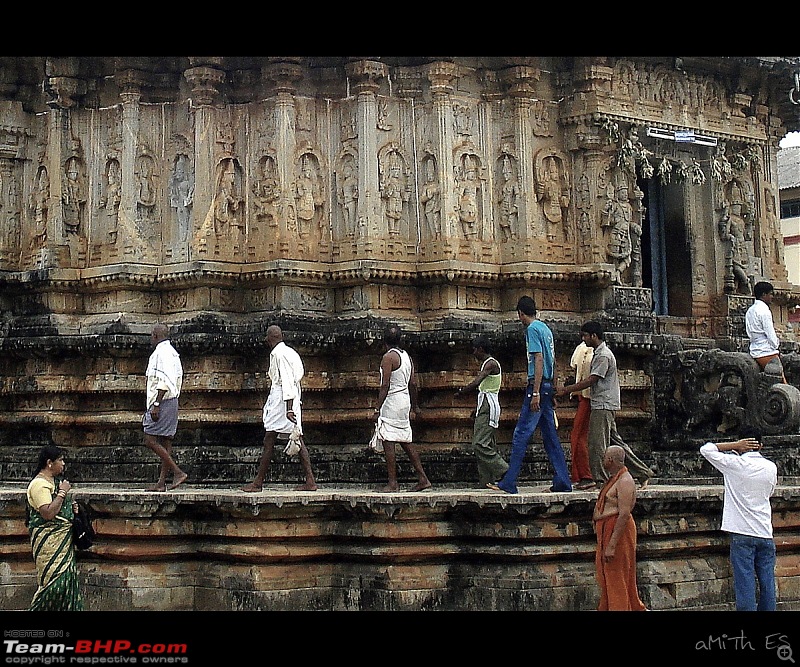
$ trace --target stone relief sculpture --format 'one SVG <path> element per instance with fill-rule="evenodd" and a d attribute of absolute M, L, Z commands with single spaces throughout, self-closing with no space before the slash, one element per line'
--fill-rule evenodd
<path fill-rule="evenodd" d="M 49 178 L 47 170 L 44 166 L 40 166 L 37 172 L 35 181 L 31 196 L 30 206 L 33 220 L 33 232 L 30 239 L 30 250 L 32 253 L 46 246 L 47 239 L 48 235 L 47 231 L 50 191 L 50 187 Z"/>
<path fill-rule="evenodd" d="M 238 173 L 236 161 L 232 158 L 226 158 L 219 163 L 217 170 L 216 186 L 213 205 L 214 225 L 214 231 L 218 237 L 224 237 L 236 233 L 242 233 L 244 228 L 243 211 L 243 199 L 240 185 L 241 179 Z"/>
<path fill-rule="evenodd" d="M 747 242 L 753 239 L 753 227 L 752 210 L 746 203 L 742 187 L 735 178 L 725 188 L 726 194 L 720 214 L 718 225 L 719 235 L 725 247 L 725 269 L 724 288 L 726 292 L 737 292 L 747 294 L 751 292 L 749 273 L 750 255 Z"/>
<path fill-rule="evenodd" d="M 389 105 L 387 100 L 381 99 L 378 104 L 377 128 L 384 131 L 389 131 L 393 129 L 393 125 L 389 120 L 390 110 Z"/>
<path fill-rule="evenodd" d="M 499 214 L 498 218 L 502 241 L 516 240 L 518 236 L 519 212 L 519 203 L 521 192 L 517 177 L 517 165 L 516 160 L 509 152 L 504 152 L 499 161 L 500 167 L 500 184 L 498 201 L 499 207 Z"/>
<path fill-rule="evenodd" d="M 533 132 L 535 136 L 539 136 L 548 137 L 553 136 L 552 121 L 552 116 L 547 102 L 541 100 L 537 100 L 532 102 L 530 115 Z"/>
<path fill-rule="evenodd" d="M 456 134 L 464 136 L 471 136 L 472 132 L 472 120 L 470 114 L 470 108 L 463 104 L 456 102 L 452 105 L 453 111 L 454 127 Z"/>
<path fill-rule="evenodd" d="M 119 209 L 121 201 L 121 167 L 118 159 L 112 157 L 107 160 L 105 172 L 105 187 L 99 203 L 100 208 L 104 209 L 106 220 L 105 230 L 107 231 L 107 239 L 108 243 L 112 244 L 116 243 L 118 230 L 118 223 Z"/>
<path fill-rule="evenodd" d="M 155 183 L 155 160 L 148 149 L 144 148 L 137 160 L 135 173 L 136 179 L 136 217 L 138 224 L 155 222 L 155 209 L 157 198 L 157 193 Z"/>
<path fill-rule="evenodd" d="M 783 236 L 778 219 L 776 200 L 776 195 L 772 189 L 768 186 L 764 188 L 763 196 L 764 198 L 764 211 L 760 225 L 761 235 L 761 248 L 762 256 L 767 260 L 772 256 L 775 264 L 780 266 L 783 262 Z"/>
<path fill-rule="evenodd" d="M 84 163 L 76 156 L 71 156 L 66 162 L 64 168 L 65 178 L 62 189 L 63 220 L 65 234 L 80 234 L 88 197 Z"/>
<path fill-rule="evenodd" d="M 257 220 L 264 221 L 271 227 L 278 227 L 278 211 L 280 195 L 280 187 L 278 179 L 276 159 L 271 155 L 265 155 L 259 160 L 258 175 L 252 186 L 254 197 L 255 215 Z"/>
<path fill-rule="evenodd" d="M 179 241 L 188 239 L 190 231 L 190 222 L 194 193 L 194 177 L 191 160 L 187 154 L 179 153 L 175 158 L 169 184 L 169 199 L 170 207 L 174 209 L 177 234 Z"/>
<path fill-rule="evenodd" d="M 357 216 L 359 192 L 357 168 L 357 159 L 352 153 L 347 152 L 340 158 L 341 166 L 337 191 L 337 201 L 341 209 L 345 238 L 355 238 L 357 230 Z"/>
<path fill-rule="evenodd" d="M 547 229 L 548 238 L 554 239 L 556 226 L 561 226 L 564 231 L 565 239 L 569 240 L 571 236 L 569 226 L 566 219 L 566 211 L 569 207 L 570 197 L 569 180 L 565 157 L 558 151 L 551 149 L 544 149 L 537 154 L 535 164 L 536 188 L 536 196 L 541 205 L 544 216 L 548 222 Z"/>
<path fill-rule="evenodd" d="M 438 177 L 438 171 L 435 156 L 429 152 L 422 160 L 421 170 L 424 175 L 425 180 L 420 192 L 420 201 L 429 237 L 433 240 L 441 240 L 442 230 L 441 190 Z"/>
<path fill-rule="evenodd" d="M 324 222 L 323 212 L 324 200 L 324 192 L 321 179 L 319 163 L 317 158 L 312 152 L 305 152 L 300 156 L 298 174 L 294 183 L 295 213 L 298 234 L 300 238 L 307 238 L 312 230 L 322 226 Z"/>
<path fill-rule="evenodd" d="M 384 213 L 390 237 L 397 237 L 400 233 L 400 224 L 404 217 L 404 204 L 410 199 L 410 181 L 404 158 L 394 145 L 390 144 L 382 149 L 379 154 L 379 189 L 384 208 Z"/>
<path fill-rule="evenodd" d="M 711 439 L 721 433 L 734 433 L 744 425 L 754 426 L 766 434 L 796 433 L 800 423 L 800 390 L 791 384 L 784 384 L 781 365 L 766 367 L 763 372 L 747 352 L 730 352 L 719 349 L 684 351 L 665 357 L 665 372 L 676 386 L 670 387 L 666 381 L 659 391 L 669 395 L 656 402 L 663 407 L 659 420 L 674 436 L 703 437 Z M 788 368 L 797 358 L 796 354 L 785 355 Z"/>
<path fill-rule="evenodd" d="M 601 226 L 606 233 L 606 254 L 614 265 L 612 281 L 617 284 L 622 284 L 622 275 L 631 263 L 632 244 L 631 239 L 631 224 L 633 216 L 632 206 L 629 197 L 629 187 L 627 178 L 622 171 L 616 169 L 606 191 L 606 202 L 602 212 L 602 219 Z"/>
<path fill-rule="evenodd" d="M 464 239 L 475 239 L 480 237 L 481 208 L 480 204 L 482 200 L 482 183 L 479 176 L 480 160 L 476 154 L 463 153 L 459 162 L 454 167 L 457 198 L 457 219 L 460 224 Z"/>
<path fill-rule="evenodd" d="M 593 207 L 589 179 L 586 173 L 583 173 L 578 181 L 576 188 L 577 225 L 579 242 L 578 255 L 578 262 L 585 262 L 590 261 L 591 253 L 591 243 L 592 233 L 591 224 Z"/>
<path fill-rule="evenodd" d="M 20 227 L 20 195 L 18 183 L 13 171 L 12 163 L 9 163 L 6 175 L 7 179 L 6 200 L 4 205 L 1 201 L 0 206 L 4 212 L 5 230 L 4 239 L 6 243 L 6 247 L 17 249 L 19 241 Z"/>
<path fill-rule="evenodd" d="M 641 241 L 643 226 L 645 223 L 646 207 L 643 205 L 644 195 L 643 191 L 634 184 L 633 191 L 633 197 L 632 214 L 630 228 L 631 250 L 631 283 L 633 287 L 642 287 L 643 283 L 642 267 L 642 252 Z"/>

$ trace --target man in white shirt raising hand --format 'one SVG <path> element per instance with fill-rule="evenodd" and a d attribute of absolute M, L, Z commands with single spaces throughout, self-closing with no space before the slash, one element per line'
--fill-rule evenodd
<path fill-rule="evenodd" d="M 701 455 L 723 474 L 725 486 L 721 530 L 730 534 L 730 560 L 732 566 L 736 611 L 776 611 L 775 580 L 774 575 L 776 556 L 770 499 L 777 485 L 777 466 L 761 455 L 760 434 L 753 429 L 744 428 L 741 433 L 745 437 L 735 442 L 704 444 L 700 449 Z M 756 580 L 759 591 L 757 603 Z"/>

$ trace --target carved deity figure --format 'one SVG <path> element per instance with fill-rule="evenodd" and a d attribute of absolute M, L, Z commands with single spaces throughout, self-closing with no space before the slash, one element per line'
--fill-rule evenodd
<path fill-rule="evenodd" d="M 557 159 L 551 157 L 546 159 L 546 164 L 542 174 L 542 180 L 537 185 L 537 197 L 542 204 L 544 215 L 549 222 L 556 224 L 561 224 L 564 218 L 562 209 L 569 206 L 569 198 L 563 191 L 560 165 Z"/>
<path fill-rule="evenodd" d="M 469 155 L 464 155 L 462 162 L 462 176 L 457 182 L 458 206 L 458 218 L 461 224 L 464 237 L 468 239 L 476 237 L 477 229 L 476 224 L 479 220 L 479 197 L 481 189 L 481 185 L 478 175 L 475 159 Z"/>
<path fill-rule="evenodd" d="M 743 215 L 743 202 L 740 188 L 734 183 L 730 191 L 730 200 L 724 204 L 718 225 L 720 237 L 725 245 L 725 291 L 730 292 L 736 291 L 746 294 L 750 294 L 750 281 L 747 273 L 749 265 L 749 253 L 746 241 L 752 240 L 752 230 L 749 223 Z"/>
<path fill-rule="evenodd" d="M 407 198 L 406 178 L 403 172 L 402 157 L 394 151 L 388 154 L 381 179 L 380 188 L 381 197 L 384 202 L 384 207 L 389 235 L 394 238 L 400 234 L 400 224 L 403 214 L 403 205 Z"/>
<path fill-rule="evenodd" d="M 235 168 L 233 160 L 225 159 L 221 166 L 214 202 L 214 227 L 216 234 L 220 236 L 233 231 L 242 231 L 243 225 L 240 208 L 242 203 L 242 199 L 238 191 Z"/>
<path fill-rule="evenodd" d="M 32 252 L 45 247 L 47 240 L 47 230 L 50 190 L 49 177 L 46 168 L 42 166 L 38 169 L 35 185 L 31 195 L 31 208 L 33 215 L 33 234 L 30 240 L 30 249 Z"/>
<path fill-rule="evenodd" d="M 641 239 L 646 212 L 646 208 L 643 204 L 644 194 L 641 189 L 634 185 L 633 191 L 634 195 L 634 204 L 632 208 L 632 217 L 630 225 L 631 253 L 631 282 L 633 287 L 642 287 L 643 283 L 642 268 L 642 254 Z"/>
<path fill-rule="evenodd" d="M 602 227 L 608 230 L 608 243 L 606 251 L 607 256 L 613 261 L 615 267 L 612 281 L 617 284 L 622 284 L 622 275 L 631 263 L 631 234 L 632 208 L 629 198 L 629 188 L 625 178 L 619 178 L 614 185 L 610 186 L 606 204 L 603 210 L 603 216 Z"/>
<path fill-rule="evenodd" d="M 264 156 L 260 163 L 260 176 L 253 184 L 252 188 L 254 195 L 255 214 L 257 218 L 265 220 L 269 226 L 278 226 L 278 203 L 280 195 L 280 187 L 274 158 L 270 156 Z"/>
<path fill-rule="evenodd" d="M 420 198 L 427 227 L 431 239 L 437 240 L 441 240 L 441 192 L 437 176 L 436 163 L 432 156 L 425 159 L 425 167 L 424 171 L 426 180 L 421 189 Z"/>
<path fill-rule="evenodd" d="M 104 209 L 106 214 L 107 224 L 108 242 L 112 244 L 116 243 L 118 230 L 118 221 L 119 209 L 121 201 L 121 169 L 119 161 L 115 159 L 110 159 L 107 164 L 106 169 L 106 178 L 105 191 L 99 203 L 100 207 Z"/>
<path fill-rule="evenodd" d="M 169 184 L 169 198 L 170 206 L 175 209 L 177 223 L 178 239 L 185 240 L 189 237 L 191 211 L 193 204 L 194 185 L 192 181 L 190 158 L 183 154 L 177 154 L 172 174 Z"/>
<path fill-rule="evenodd" d="M 4 209 L 5 228 L 4 239 L 8 246 L 16 248 L 18 241 L 20 229 L 19 219 L 20 217 L 20 195 L 17 180 L 9 169 L 7 176 L 8 181 L 7 194 L 5 205 L 0 201 L 0 208 Z"/>
<path fill-rule="evenodd" d="M 65 167 L 65 179 L 62 191 L 63 215 L 65 232 L 69 234 L 75 234 L 79 233 L 85 207 L 87 201 L 86 184 L 82 163 L 78 158 L 73 156 L 67 160 Z"/>
<path fill-rule="evenodd" d="M 300 236 L 305 238 L 309 234 L 315 217 L 323 203 L 322 190 L 318 177 L 313 167 L 311 159 L 308 155 L 304 155 L 301 160 L 300 171 L 295 183 L 296 216 L 298 223 Z"/>
<path fill-rule="evenodd" d="M 514 173 L 514 167 L 510 157 L 506 154 L 502 160 L 502 172 L 503 182 L 500 193 L 500 213 L 499 222 L 503 241 L 513 240 L 517 239 L 518 221 L 518 202 L 520 195 L 520 188 Z"/>
<path fill-rule="evenodd" d="M 781 231 L 776 210 L 775 196 L 773 192 L 770 188 L 764 188 L 764 194 L 765 210 L 763 219 L 760 226 L 762 233 L 762 252 L 766 260 L 770 255 L 774 255 L 774 260 L 775 265 L 779 265 L 783 264 L 783 235 Z"/>
<path fill-rule="evenodd" d="M 140 221 L 152 221 L 154 217 L 153 215 L 156 202 L 156 190 L 154 182 L 154 164 L 153 159 L 148 153 L 140 156 L 138 163 L 136 190 L 137 218 Z"/>
<path fill-rule="evenodd" d="M 345 235 L 349 238 L 355 237 L 357 224 L 357 212 L 359 193 L 358 180 L 354 164 L 354 160 L 351 155 L 347 155 L 344 159 L 342 166 L 342 176 L 337 195 L 337 200 L 342 209 Z"/>

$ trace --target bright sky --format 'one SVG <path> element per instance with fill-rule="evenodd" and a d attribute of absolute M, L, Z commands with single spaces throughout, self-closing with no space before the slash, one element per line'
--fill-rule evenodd
<path fill-rule="evenodd" d="M 800 146 L 800 132 L 790 132 L 783 138 L 779 144 L 780 148 L 785 148 L 793 146 Z"/>

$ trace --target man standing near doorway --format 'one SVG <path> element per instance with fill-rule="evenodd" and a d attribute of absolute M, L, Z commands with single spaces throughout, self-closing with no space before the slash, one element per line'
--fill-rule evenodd
<path fill-rule="evenodd" d="M 266 431 L 263 442 L 263 450 L 257 473 L 253 481 L 241 489 L 246 492 L 260 492 L 269 470 L 275 444 L 278 439 L 291 439 L 296 441 L 299 447 L 298 453 L 305 475 L 305 483 L 294 489 L 302 491 L 315 491 L 317 487 L 310 463 L 310 457 L 302 436 L 301 401 L 301 380 L 304 375 L 304 367 L 301 358 L 295 350 L 284 343 L 282 330 L 276 325 L 270 325 L 266 333 L 266 341 L 270 351 L 269 375 L 271 383 L 270 393 L 263 408 L 263 424 Z"/>
<path fill-rule="evenodd" d="M 779 351 L 780 342 L 775 331 L 770 305 L 774 295 L 774 289 L 771 283 L 764 281 L 760 281 L 754 287 L 755 302 L 748 308 L 745 318 L 746 332 L 749 339 L 749 352 L 763 371 L 770 362 L 776 360 L 781 375 L 783 375 L 783 368 L 780 360 Z"/>
<path fill-rule="evenodd" d="M 556 429 L 553 404 L 555 360 L 553 335 L 547 325 L 537 319 L 535 301 L 529 296 L 524 296 L 519 299 L 517 306 L 518 319 L 525 325 L 526 346 L 528 357 L 528 381 L 518 421 L 513 435 L 509 467 L 502 480 L 495 484 L 488 484 L 489 488 L 513 494 L 518 493 L 517 482 L 529 441 L 536 429 L 540 428 L 545 451 L 554 470 L 553 482 L 550 491 L 573 491 L 564 454 Z"/>
<path fill-rule="evenodd" d="M 625 453 L 628 468 L 633 476 L 638 479 L 642 487 L 645 488 L 655 473 L 637 457 L 617 432 L 615 414 L 621 407 L 621 392 L 615 356 L 605 343 L 605 336 L 602 326 L 597 321 L 588 321 L 581 326 L 581 336 L 583 341 L 594 350 L 590 368 L 590 375 L 586 380 L 557 389 L 557 396 L 562 396 L 591 387 L 588 445 L 590 470 L 598 488 L 602 487 L 604 481 L 608 479 L 608 475 L 603 464 L 603 459 L 606 449 L 612 444 L 618 445 Z"/>
<path fill-rule="evenodd" d="M 143 419 L 145 445 L 155 453 L 161 460 L 159 479 L 155 485 L 147 490 L 160 492 L 176 488 L 187 479 L 187 475 L 172 458 L 172 442 L 177 430 L 178 418 L 178 398 L 181 392 L 183 373 L 180 357 L 169 341 L 169 328 L 163 324 L 156 324 L 151 331 L 151 343 L 154 349 L 149 359 L 146 371 L 146 410 Z M 173 474 L 172 483 L 168 488 L 166 483 L 169 473 Z"/>

